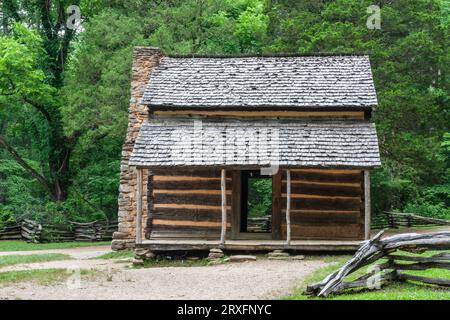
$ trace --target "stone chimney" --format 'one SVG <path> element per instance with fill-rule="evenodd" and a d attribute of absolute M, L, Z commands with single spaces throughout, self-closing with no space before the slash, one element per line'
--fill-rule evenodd
<path fill-rule="evenodd" d="M 141 104 L 141 100 L 153 69 L 158 63 L 163 54 L 159 48 L 149 47 L 135 47 L 133 55 L 132 75 L 131 84 L 131 95 L 128 120 L 128 127 L 124 144 L 122 149 L 122 153 L 118 207 L 118 219 L 119 223 L 118 232 L 115 232 L 113 236 L 112 248 L 116 250 L 130 248 L 134 247 L 135 241 L 136 194 L 137 178 L 136 168 L 128 166 L 129 159 L 133 150 L 134 144 L 140 129 L 142 123 L 148 119 L 148 108 Z M 146 193 L 148 172 L 144 169 L 143 180 L 144 187 L 143 194 L 143 224 L 144 226 L 147 215 L 147 204 Z"/>

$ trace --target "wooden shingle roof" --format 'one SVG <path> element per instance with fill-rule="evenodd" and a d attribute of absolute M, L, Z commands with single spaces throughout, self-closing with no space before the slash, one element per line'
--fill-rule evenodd
<path fill-rule="evenodd" d="M 246 123 L 238 122 L 194 122 L 156 122 L 144 123 L 141 129 L 132 154 L 129 164 L 133 166 L 149 167 L 153 168 L 181 166 L 200 167 L 226 166 L 233 167 L 269 166 L 278 162 L 279 166 L 332 167 L 372 168 L 380 165 L 380 157 L 375 126 L 370 123 L 348 123 L 326 122 L 305 123 L 301 122 L 250 122 Z"/>
<path fill-rule="evenodd" d="M 154 69 L 141 103 L 156 107 L 172 109 L 181 108 L 292 108 L 370 108 L 378 105 L 368 56 L 274 56 L 270 57 L 163 57 Z"/>

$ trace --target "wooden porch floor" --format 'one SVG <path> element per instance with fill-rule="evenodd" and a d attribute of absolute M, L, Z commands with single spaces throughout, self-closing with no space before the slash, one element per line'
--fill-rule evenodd
<path fill-rule="evenodd" d="M 208 250 L 214 248 L 221 248 L 225 250 L 246 251 L 269 251 L 279 249 L 306 251 L 356 251 L 362 241 L 330 240 L 291 240 L 289 247 L 284 240 L 227 240 L 225 245 L 221 245 L 220 241 L 210 240 L 176 239 L 154 239 L 152 240 L 144 240 L 141 244 L 137 244 L 136 247 L 141 247 L 155 251 L 172 251 L 195 250 Z"/>

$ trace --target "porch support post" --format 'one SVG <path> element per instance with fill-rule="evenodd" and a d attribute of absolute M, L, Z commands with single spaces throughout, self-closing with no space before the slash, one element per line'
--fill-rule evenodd
<path fill-rule="evenodd" d="M 365 238 L 366 240 L 370 239 L 371 221 L 371 209 L 370 188 L 370 171 L 368 170 L 364 170 L 364 188 L 365 210 L 364 220 L 365 224 Z"/>
<path fill-rule="evenodd" d="M 291 198 L 291 175 L 290 170 L 286 170 L 287 179 L 286 180 L 287 195 L 286 200 L 287 198 L 286 209 L 286 229 L 287 227 L 286 234 L 286 244 L 290 246 L 291 238 L 291 223 L 290 218 Z"/>
<path fill-rule="evenodd" d="M 227 216 L 227 212 L 226 191 L 226 170 L 222 168 L 221 173 L 221 199 L 222 201 L 221 205 L 222 209 L 221 230 L 221 236 L 220 241 L 221 245 L 224 245 L 226 240 L 226 236 Z"/>
<path fill-rule="evenodd" d="M 136 244 L 141 244 L 142 242 L 142 205 L 143 183 L 143 169 L 138 168 L 137 171 L 137 186 L 136 199 L 137 203 L 136 220 Z"/>

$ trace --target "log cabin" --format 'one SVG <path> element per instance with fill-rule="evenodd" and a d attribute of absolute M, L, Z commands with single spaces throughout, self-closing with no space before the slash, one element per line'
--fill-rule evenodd
<path fill-rule="evenodd" d="M 306 250 L 353 250 L 370 235 L 370 170 L 381 164 L 376 129 L 370 119 L 377 102 L 369 58 L 365 55 L 297 55 L 293 54 L 248 56 L 167 56 L 159 48 L 139 47 L 134 49 L 128 127 L 122 154 L 119 197 L 119 230 L 114 234 L 113 249 L 141 247 L 156 251 L 187 250 L 206 250 L 219 247 L 228 250 L 268 250 L 279 249 Z M 268 196 L 271 207 L 266 219 L 265 228 L 255 231 L 250 218 L 249 186 L 254 179 L 268 179 L 272 190 Z"/>

